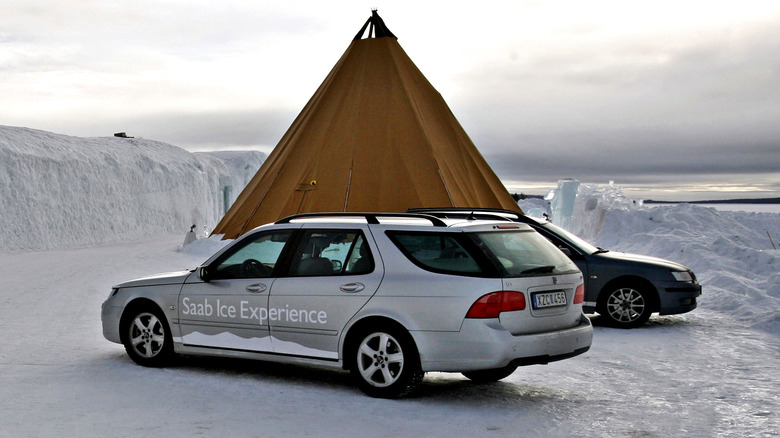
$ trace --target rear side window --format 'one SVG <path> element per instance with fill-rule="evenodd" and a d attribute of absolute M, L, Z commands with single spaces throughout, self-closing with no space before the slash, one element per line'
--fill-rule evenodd
<path fill-rule="evenodd" d="M 485 272 L 484 263 L 480 264 L 474 254 L 474 248 L 463 233 L 436 233 L 414 232 L 387 232 L 389 236 L 402 252 L 416 264 L 426 269 L 436 272 L 460 275 L 478 276 Z"/>
<path fill-rule="evenodd" d="M 531 230 L 515 230 L 466 233 L 388 231 L 387 234 L 400 250 L 417 266 L 430 271 L 447 274 L 480 277 L 519 277 L 570 273 L 578 270 L 573 262 L 540 234 Z"/>
<path fill-rule="evenodd" d="M 374 263 L 368 245 L 361 231 L 345 230 L 315 230 L 305 230 L 292 262 L 291 276 L 298 276 L 360 275 L 372 272 L 374 268 Z"/>

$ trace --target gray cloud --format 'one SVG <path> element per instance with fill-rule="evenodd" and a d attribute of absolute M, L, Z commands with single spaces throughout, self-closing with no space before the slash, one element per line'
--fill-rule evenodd
<path fill-rule="evenodd" d="M 635 6 L 653 17 L 646 18 L 619 2 L 572 3 L 527 1 L 440 10 L 440 4 L 394 2 L 379 8 L 387 24 L 398 35 L 405 50 L 442 95 L 484 156 L 506 181 L 551 181 L 570 176 L 601 183 L 611 178 L 632 183 L 705 184 L 715 181 L 777 190 L 780 179 L 780 39 L 775 37 L 780 21 L 777 9 L 751 3 L 737 6 L 714 4 L 705 11 L 671 1 Z M 169 4 L 61 2 L 53 0 L 12 0 L 4 8 L 7 23 L 0 32 L 0 97 L 0 122 L 83 136 L 108 135 L 118 131 L 163 141 L 193 150 L 201 148 L 275 145 L 370 13 L 359 1 L 335 5 L 318 2 L 298 2 L 285 6 L 240 2 Z M 441 39 L 438 34 L 457 24 L 463 30 Z M 731 21 L 726 13 L 739 15 Z"/>

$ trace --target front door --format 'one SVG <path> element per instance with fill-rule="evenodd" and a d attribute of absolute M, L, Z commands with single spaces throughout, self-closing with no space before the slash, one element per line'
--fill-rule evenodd
<path fill-rule="evenodd" d="M 278 230 L 257 233 L 241 241 L 206 268 L 208 282 L 194 274 L 184 285 L 179 296 L 179 318 L 183 343 L 190 346 L 207 347 L 234 350 L 272 352 L 268 314 L 268 294 L 273 284 L 276 265 L 292 234 L 293 230 Z"/>

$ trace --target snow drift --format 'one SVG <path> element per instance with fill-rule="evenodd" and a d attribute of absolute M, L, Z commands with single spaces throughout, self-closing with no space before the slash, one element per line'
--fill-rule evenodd
<path fill-rule="evenodd" d="M 258 152 L 195 154 L 165 143 L 145 139 L 112 137 L 80 138 L 25 128 L 0 126 L 0 246 L 0 250 L 25 250 L 91 246 L 111 242 L 148 237 L 166 233 L 186 232 L 195 223 L 204 232 L 214 226 L 224 213 L 225 205 L 233 201 L 262 163 L 264 155 Z"/>

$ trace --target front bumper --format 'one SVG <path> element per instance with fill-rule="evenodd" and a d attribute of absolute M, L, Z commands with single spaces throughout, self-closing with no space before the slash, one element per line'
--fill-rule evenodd
<path fill-rule="evenodd" d="M 101 311 L 101 316 L 103 336 L 109 341 L 117 343 L 122 343 L 119 331 L 120 320 L 122 315 L 123 307 L 111 306 L 108 300 L 102 304 Z"/>
<path fill-rule="evenodd" d="M 700 284 L 696 283 L 672 283 L 664 285 L 659 295 L 660 301 L 658 310 L 660 315 L 668 315 L 685 313 L 695 309 L 697 306 L 697 299 L 702 293 L 702 288 Z"/>
<path fill-rule="evenodd" d="M 570 328 L 547 332 L 514 336 L 503 328 L 497 319 L 466 319 L 460 332 L 437 332 L 415 331 L 411 332 L 419 351 L 423 371 L 459 372 L 500 368 L 511 364 L 520 365 L 543 364 L 576 356 L 588 350 L 592 344 L 593 330 L 589 319 L 582 314 L 578 325 Z"/>

